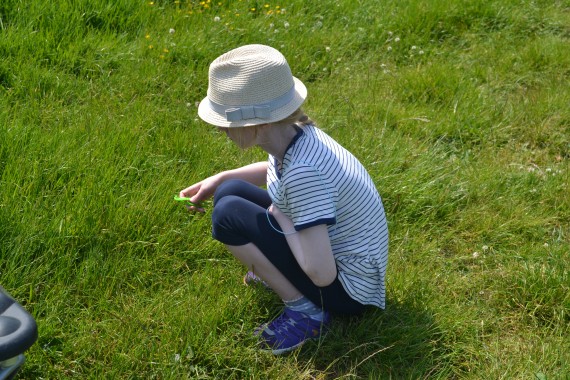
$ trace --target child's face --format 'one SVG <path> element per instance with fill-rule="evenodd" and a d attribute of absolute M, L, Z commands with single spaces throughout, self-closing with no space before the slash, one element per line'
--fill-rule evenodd
<path fill-rule="evenodd" d="M 219 127 L 218 129 L 226 134 L 230 140 L 231 140 L 242 149 L 246 149 L 256 145 L 256 140 L 257 136 L 256 127 L 255 126 L 251 127 L 241 127 L 227 128 Z"/>

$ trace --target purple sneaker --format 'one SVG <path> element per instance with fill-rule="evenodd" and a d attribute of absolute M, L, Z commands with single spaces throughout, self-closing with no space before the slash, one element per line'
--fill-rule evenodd
<path fill-rule="evenodd" d="M 274 354 L 277 355 L 291 351 L 299 347 L 308 340 L 319 339 L 322 334 L 326 332 L 327 327 L 330 322 L 330 317 L 329 313 L 325 311 L 323 321 L 320 321 L 309 318 L 306 314 L 294 311 L 286 307 L 281 315 L 271 322 L 258 328 L 255 333 L 261 338 L 264 346 Z"/>

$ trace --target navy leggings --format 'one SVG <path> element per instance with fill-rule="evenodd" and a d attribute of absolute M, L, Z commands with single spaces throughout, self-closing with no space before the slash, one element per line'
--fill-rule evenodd
<path fill-rule="evenodd" d="M 215 239 L 227 245 L 238 246 L 253 243 L 286 278 L 305 296 L 317 305 L 330 312 L 349 314 L 358 314 L 364 309 L 363 305 L 350 297 L 344 289 L 337 277 L 331 285 L 323 287 L 316 286 L 304 272 L 298 264 L 283 234 L 277 231 L 273 227 L 280 230 L 279 225 L 274 217 L 270 214 L 271 226 L 268 221 L 267 209 L 272 203 L 267 191 L 247 182 L 239 180 L 227 180 L 219 186 L 214 196 L 214 208 L 212 216 L 212 234 Z"/>

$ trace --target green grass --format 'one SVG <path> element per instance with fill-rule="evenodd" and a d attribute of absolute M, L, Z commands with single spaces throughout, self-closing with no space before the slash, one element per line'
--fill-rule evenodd
<path fill-rule="evenodd" d="M 36 317 L 40 339 L 29 351 L 20 378 L 209 379 L 386 379 L 390 378 L 567 379 L 570 375 L 570 9 L 569 1 L 405 1 L 365 2 L 323 0 L 318 2 L 192 1 L 43 1 L 1 0 L 0 13 L 0 279 L 4 286 Z M 305 109 L 320 126 L 358 156 L 371 173 L 384 200 L 391 231 L 387 310 L 370 310 L 360 318 L 337 318 L 325 339 L 287 356 L 277 357 L 258 351 L 251 330 L 280 311 L 279 299 L 265 291 L 240 285 L 244 270 L 210 235 L 210 215 L 189 215 L 171 197 L 181 189 L 213 173 L 266 158 L 260 150 L 242 152 L 196 117 L 196 103 L 206 95 L 208 64 L 221 53 L 245 43 L 266 43 L 283 51 L 296 75 L 308 85 L 309 95 Z"/>

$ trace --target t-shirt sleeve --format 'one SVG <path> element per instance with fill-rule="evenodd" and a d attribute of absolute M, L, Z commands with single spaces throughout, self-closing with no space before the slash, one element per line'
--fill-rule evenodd
<path fill-rule="evenodd" d="M 336 211 L 334 199 L 336 199 L 336 193 L 334 187 L 331 186 L 316 168 L 308 164 L 299 164 L 291 166 L 283 177 L 283 183 L 286 189 L 287 209 L 297 231 L 299 231 L 313 226 L 323 224 L 331 225 L 336 223 Z"/>

